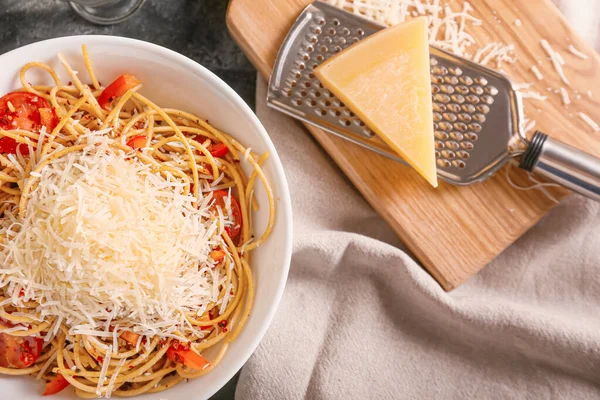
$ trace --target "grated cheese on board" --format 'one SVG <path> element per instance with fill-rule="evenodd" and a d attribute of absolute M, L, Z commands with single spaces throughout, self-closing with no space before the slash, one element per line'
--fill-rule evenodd
<path fill-rule="evenodd" d="M 208 217 L 212 199 L 210 194 L 199 200 L 197 209 L 193 204 L 194 197 L 183 194 L 184 182 L 172 177 L 167 179 L 130 155 L 112 149 L 106 132 L 89 133 L 80 137 L 79 143 L 87 145 L 83 151 L 58 157 L 42 169 L 27 204 L 25 217 L 21 218 L 15 211 L 7 211 L 0 223 L 0 234 L 5 238 L 0 245 L 0 277 L 14 295 L 11 299 L 14 304 L 34 300 L 40 303 L 37 310 L 42 318 L 54 320 L 55 324 L 45 337 L 48 341 L 57 331 L 61 320 L 70 328 L 70 332 L 108 338 L 113 337 L 110 326 L 133 327 L 140 335 L 172 337 L 175 331 L 192 333 L 194 328 L 186 326 L 183 313 L 198 310 L 198 305 L 218 302 L 219 286 L 227 279 L 219 269 L 211 268 L 208 255 L 212 247 L 223 244 L 216 234 L 227 222 Z M 12 161 L 24 180 L 34 178 L 25 174 L 26 159 L 11 157 Z M 38 162 L 36 154 L 32 152 L 33 169 Z M 20 289 L 24 289 L 24 297 L 18 297 Z"/>
<path fill-rule="evenodd" d="M 571 102 L 568 93 L 564 87 L 561 87 L 560 90 L 561 97 L 562 101 L 565 106 L 570 104 Z"/>
<path fill-rule="evenodd" d="M 599 132 L 600 130 L 600 125 L 593 120 L 586 114 L 582 112 L 579 112 L 578 114 L 581 119 L 592 128 L 594 132 Z"/>
<path fill-rule="evenodd" d="M 463 57 L 472 58 L 469 50 L 476 42 L 472 35 L 467 32 L 469 26 L 482 26 L 482 21 L 471 14 L 474 10 L 470 3 L 465 0 L 460 11 L 454 10 L 442 0 L 401 0 L 393 1 L 371 0 L 325 0 L 326 3 L 345 9 L 356 14 L 390 26 L 396 25 L 417 16 L 427 16 L 429 24 L 428 29 L 430 44 Z M 485 63 L 493 63 L 498 67 L 504 62 L 513 63 L 515 59 L 513 53 L 515 45 L 506 45 L 502 43 L 494 43 L 484 46 L 485 51 L 477 50 Z"/>
<path fill-rule="evenodd" d="M 538 66 L 533 65 L 530 69 L 533 74 L 535 75 L 538 80 L 543 80 L 543 75 L 539 70 L 537 67 Z"/>
<path fill-rule="evenodd" d="M 582 59 L 587 59 L 588 57 L 587 55 L 576 48 L 571 44 L 568 46 L 568 50 L 574 55 Z"/>

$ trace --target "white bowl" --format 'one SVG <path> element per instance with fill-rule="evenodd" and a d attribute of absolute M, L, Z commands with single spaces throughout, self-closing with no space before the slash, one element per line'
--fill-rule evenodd
<path fill-rule="evenodd" d="M 141 93 L 162 106 L 183 109 L 208 120 L 211 124 L 228 133 L 258 154 L 267 151 L 271 154 L 263 168 L 274 190 L 277 210 L 275 227 L 269 240 L 253 252 L 251 261 L 256 285 L 255 303 L 247 324 L 241 334 L 231 345 L 223 360 L 206 376 L 180 384 L 164 392 L 139 396 L 145 400 L 174 399 L 207 399 L 228 382 L 243 365 L 257 347 L 272 319 L 282 296 L 290 264 L 292 239 L 292 227 L 291 206 L 288 188 L 281 162 L 267 133 L 255 115 L 241 98 L 223 81 L 201 65 L 175 52 L 153 44 L 125 38 L 108 36 L 73 36 L 44 41 L 23 47 L 0 56 L 0 96 L 21 87 L 18 74 L 23 65 L 32 61 L 46 62 L 55 69 L 66 83 L 69 79 L 55 55 L 59 52 L 65 56 L 84 83 L 90 83 L 81 54 L 81 44 L 87 44 L 97 77 L 105 86 L 123 73 L 133 74 L 145 84 Z M 0 398 L 42 399 L 43 385 L 32 377 L 12 377 L 0 375 Z M 266 193 L 261 189 L 256 192 L 261 209 L 255 214 L 256 232 L 261 233 L 266 225 L 268 214 Z M 31 71 L 27 76 L 28 82 L 52 84 L 48 74 Z M 69 389 L 51 397 L 57 400 L 75 398 L 73 390 Z"/>

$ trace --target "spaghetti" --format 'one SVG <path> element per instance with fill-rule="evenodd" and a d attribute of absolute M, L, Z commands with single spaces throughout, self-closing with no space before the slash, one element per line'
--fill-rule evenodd
<path fill-rule="evenodd" d="M 58 57 L 72 80 L 66 85 L 49 65 L 36 62 L 23 66 L 20 76 L 23 89 L 0 98 L 0 373 L 11 375 L 31 374 L 47 382 L 44 394 L 54 394 L 71 385 L 81 398 L 128 396 L 162 391 L 186 379 L 205 375 L 216 366 L 245 325 L 253 305 L 254 289 L 249 254 L 270 236 L 275 218 L 274 196 L 261 167 L 269 154 L 258 156 L 230 136 L 189 112 L 160 107 L 139 93 L 141 82 L 126 74 L 104 88 L 96 77 L 85 45 L 82 52 L 91 84 L 86 86 L 62 56 Z M 101 209 L 116 197 L 134 213 L 140 226 L 121 226 L 120 242 L 137 241 L 139 258 L 129 256 L 107 237 L 118 236 L 115 232 L 98 227 L 93 249 L 75 241 L 84 236 L 88 221 L 82 217 L 88 201 Z M 268 198 L 269 220 L 262 236 L 253 236 L 252 211 L 257 209 L 254 191 L 257 180 L 263 184 Z M 28 69 L 44 69 L 54 81 L 54 86 L 32 85 L 25 79 Z M 167 257 L 146 243 L 154 238 L 183 240 Z M 172 228 L 152 231 L 147 224 L 166 220 L 159 210 L 169 209 Z M 163 293 L 171 279 L 180 291 L 183 284 L 192 293 Z M 130 178 L 121 189 L 111 167 Z M 140 211 L 131 209 L 132 199 L 147 201 Z M 124 279 L 128 269 L 150 278 Z M 140 265 L 158 257 L 166 267 Z M 52 253 L 53 244 L 67 248 L 64 256 Z M 185 270 L 185 276 L 160 275 L 164 272 Z M 253 169 L 248 176 L 240 165 L 246 161 Z M 88 186 L 97 194 L 85 197 L 82 193 Z M 115 266 L 119 256 L 119 270 L 113 273 L 107 265 Z M 97 278 L 82 283 L 88 271 Z M 46 258 L 30 259 L 34 250 Z"/>

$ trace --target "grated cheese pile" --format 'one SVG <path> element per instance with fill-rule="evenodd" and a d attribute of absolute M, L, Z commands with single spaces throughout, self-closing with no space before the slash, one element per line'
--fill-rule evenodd
<path fill-rule="evenodd" d="M 130 155 L 113 150 L 106 132 L 89 133 L 78 140 L 87 145 L 84 150 L 57 158 L 32 177 L 39 183 L 31 194 L 23 220 L 15 211 L 7 213 L 0 223 L 0 236 L 5 238 L 0 245 L 0 286 L 8 285 L 12 303 L 34 300 L 40 303 L 38 310 L 42 318 L 57 318 L 45 339 L 50 340 L 63 322 L 73 334 L 83 334 L 101 337 L 116 337 L 118 329 L 128 328 L 143 335 L 177 338 L 192 328 L 184 324 L 183 312 L 204 313 L 209 303 L 222 304 L 222 300 L 218 300 L 219 286 L 225 282 L 225 274 L 212 266 L 208 254 L 217 243 L 219 224 L 214 218 L 208 218 L 211 195 L 199 200 L 197 208 L 192 205 L 194 198 L 183 194 L 184 182 L 171 177 L 167 179 Z M 22 288 L 25 296 L 18 297 Z"/>
<path fill-rule="evenodd" d="M 483 64 L 494 63 L 499 68 L 502 62 L 507 62 L 511 63 L 515 61 L 513 55 L 514 45 L 507 45 L 497 42 L 490 43 L 476 50 L 473 56 L 468 49 L 477 43 L 472 35 L 467 32 L 468 25 L 478 26 L 482 25 L 482 21 L 471 15 L 472 8 L 469 2 L 464 2 L 460 11 L 456 11 L 443 1 L 437 0 L 398 0 L 394 1 L 380 0 L 325 0 L 325 2 L 390 26 L 396 25 L 417 16 L 427 16 L 429 23 L 429 36 L 430 44 L 463 57 L 476 59 Z"/>

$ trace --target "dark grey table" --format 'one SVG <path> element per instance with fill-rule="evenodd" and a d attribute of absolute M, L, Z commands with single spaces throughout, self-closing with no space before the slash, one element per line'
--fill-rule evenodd
<path fill-rule="evenodd" d="M 123 24 L 105 27 L 93 25 L 78 17 L 65 2 L 57 0 L 0 0 L 0 54 L 27 44 L 50 38 L 73 35 L 96 34 L 123 36 L 148 41 L 176 51 L 202 64 L 224 80 L 254 109 L 254 103 L 256 71 L 230 37 L 225 24 L 225 14 L 228 0 L 148 0 L 139 13 Z M 233 399 L 237 376 L 214 396 L 215 400 Z"/>

